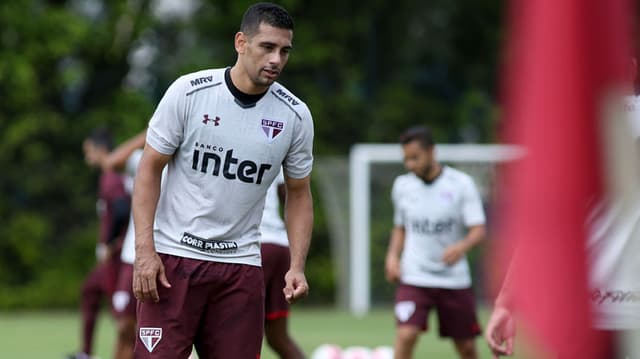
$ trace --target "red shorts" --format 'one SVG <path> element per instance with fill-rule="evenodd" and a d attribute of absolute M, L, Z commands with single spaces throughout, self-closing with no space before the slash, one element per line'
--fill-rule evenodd
<path fill-rule="evenodd" d="M 114 255 L 106 260 L 97 264 L 85 279 L 82 288 L 81 293 L 84 298 L 94 297 L 98 301 L 104 297 L 106 297 L 110 305 L 111 313 L 115 316 L 116 312 L 110 299 L 113 295 L 115 291 L 118 275 L 120 269 L 121 263 L 119 255 Z"/>
<path fill-rule="evenodd" d="M 117 318 L 126 317 L 135 318 L 136 314 L 136 300 L 135 300 L 132 288 L 133 276 L 133 265 L 128 263 L 121 263 L 116 289 L 112 297 L 112 307 Z"/>
<path fill-rule="evenodd" d="M 435 307 L 439 322 L 439 333 L 441 337 L 450 337 L 458 339 L 473 338 L 481 333 L 476 313 L 474 296 L 471 288 L 461 289 L 426 288 L 400 284 L 396 290 L 395 311 L 396 322 L 398 326 L 407 325 L 412 325 L 427 331 L 428 316 L 431 308 Z"/>
<path fill-rule="evenodd" d="M 288 316 L 289 312 L 289 304 L 286 300 L 283 291 L 285 284 L 284 277 L 290 266 L 290 252 L 288 247 L 269 243 L 261 243 L 262 262 L 262 266 L 264 274 L 265 290 L 265 320 L 272 320 Z"/>
<path fill-rule="evenodd" d="M 159 302 L 138 302 L 137 311 L 138 334 L 135 347 L 135 358 L 187 359 L 194 345 L 200 359 L 220 358 L 259 359 L 262 341 L 264 321 L 264 285 L 261 267 L 197 260 L 168 255 L 160 254 L 167 278 L 172 287 L 167 289 L 158 283 Z"/>

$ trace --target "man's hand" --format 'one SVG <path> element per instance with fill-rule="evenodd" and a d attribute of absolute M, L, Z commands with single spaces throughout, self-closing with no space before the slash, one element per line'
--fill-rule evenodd
<path fill-rule="evenodd" d="M 516 331 L 513 317 L 511 312 L 507 309 L 503 307 L 495 307 L 487 325 L 485 333 L 485 337 L 492 352 L 494 359 L 496 359 L 503 355 L 513 355 L 513 345 Z"/>
<path fill-rule="evenodd" d="M 163 263 L 157 253 L 154 250 L 153 253 L 145 254 L 136 253 L 136 258 L 134 263 L 133 280 L 133 291 L 136 298 L 142 302 L 149 299 L 155 302 L 159 302 L 159 297 L 157 289 L 157 280 L 166 288 L 170 288 L 171 286 L 166 277 Z"/>
<path fill-rule="evenodd" d="M 460 260 L 466 252 L 466 248 L 462 242 L 458 242 L 448 246 L 443 253 L 442 259 L 444 263 L 450 266 L 454 264 Z"/>
<path fill-rule="evenodd" d="M 385 261 L 385 276 L 387 280 L 391 283 L 395 283 L 399 281 L 400 277 L 400 263 L 397 257 L 393 255 L 387 255 Z"/>
<path fill-rule="evenodd" d="M 290 269 L 285 275 L 285 287 L 283 290 L 286 299 L 290 304 L 295 303 L 298 299 L 303 298 L 307 296 L 309 291 L 309 286 L 303 271 L 295 271 Z"/>

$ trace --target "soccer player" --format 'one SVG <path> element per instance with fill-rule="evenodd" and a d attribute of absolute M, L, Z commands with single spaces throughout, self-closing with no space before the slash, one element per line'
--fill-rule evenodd
<path fill-rule="evenodd" d="M 459 356 L 466 359 L 477 358 L 474 337 L 480 333 L 480 327 L 477 321 L 468 263 L 465 254 L 485 237 L 485 218 L 481 200 L 472 178 L 459 170 L 439 164 L 435 157 L 434 143 L 430 130 L 424 126 L 407 129 L 400 138 L 404 155 L 404 164 L 409 173 L 397 177 L 392 187 L 392 199 L 394 207 L 394 225 L 385 262 L 385 275 L 390 282 L 399 282 L 395 298 L 395 311 L 397 330 L 394 350 L 396 359 L 407 359 L 411 357 L 420 332 L 426 330 L 428 315 L 433 307 L 438 312 L 440 337 L 451 337 Z"/>
<path fill-rule="evenodd" d="M 149 123 L 145 148 L 139 166 L 134 190 L 133 207 L 136 236 L 133 288 L 138 301 L 138 336 L 135 349 L 136 358 L 188 358 L 193 343 L 200 358 L 259 358 L 264 326 L 264 279 L 261 267 L 259 227 L 267 189 L 283 166 L 287 193 L 285 212 L 291 259 L 283 293 L 290 303 L 307 295 L 309 289 L 304 273 L 313 220 L 310 175 L 312 167 L 313 124 L 310 112 L 305 104 L 276 81 L 287 62 L 292 45 L 293 20 L 282 7 L 268 3 L 258 3 L 247 8 L 234 41 L 238 59 L 232 67 L 200 71 L 180 77 L 167 90 Z M 168 165 L 166 180 L 160 192 L 160 173 Z"/>
<path fill-rule="evenodd" d="M 136 301 L 133 295 L 132 283 L 133 279 L 133 265 L 135 256 L 134 247 L 134 228 L 132 215 L 129 222 L 122 246 L 121 255 L 121 263 L 115 292 L 112 297 L 112 302 L 117 322 L 117 333 L 114 354 L 115 359 L 132 359 L 134 355 L 134 347 L 136 336 Z M 108 169 L 116 171 L 125 171 L 125 188 L 130 195 L 133 191 L 133 182 L 145 141 L 146 130 L 122 144 L 108 154 L 105 160 L 105 165 Z"/>
<path fill-rule="evenodd" d="M 289 312 L 289 304 L 282 294 L 282 289 L 286 284 L 284 280 L 290 259 L 288 241 L 285 224 L 280 215 L 280 204 L 286 197 L 286 190 L 282 173 L 281 171 L 276 180 L 272 183 L 267 192 L 260 230 L 261 234 L 261 251 L 265 285 L 265 336 L 270 347 L 283 359 L 303 359 L 304 355 L 298 346 L 290 336 L 287 329 Z"/>
<path fill-rule="evenodd" d="M 81 351 L 68 357 L 80 359 L 90 358 L 93 348 L 93 339 L 95 326 L 102 297 L 110 298 L 114 293 L 120 265 L 120 250 L 130 211 L 130 199 L 125 190 L 122 177 L 117 173 L 107 168 L 105 164 L 105 160 L 114 145 L 110 132 L 105 129 L 97 128 L 83 141 L 83 149 L 85 160 L 88 165 L 101 171 L 99 182 L 99 187 L 97 207 L 100 223 L 98 243 L 96 252 L 98 263 L 86 278 L 82 288 L 81 297 L 82 329 L 82 347 Z"/>

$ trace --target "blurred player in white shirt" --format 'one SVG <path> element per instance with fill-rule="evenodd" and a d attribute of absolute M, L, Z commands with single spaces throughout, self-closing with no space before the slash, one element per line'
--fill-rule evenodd
<path fill-rule="evenodd" d="M 466 359 L 478 358 L 474 340 L 481 331 L 477 319 L 469 269 L 465 254 L 485 237 L 485 217 L 480 196 L 471 177 L 461 171 L 442 165 L 436 161 L 432 136 L 427 127 L 415 127 L 407 130 L 400 138 L 404 155 L 404 164 L 409 173 L 397 177 L 393 185 L 392 196 L 394 207 L 394 225 L 385 264 L 387 280 L 400 283 L 396 291 L 395 308 L 397 331 L 395 345 L 395 359 L 412 359 L 414 347 L 421 331 L 427 330 L 428 314 L 434 307 L 438 313 L 440 336 L 451 337 L 459 356 Z"/>

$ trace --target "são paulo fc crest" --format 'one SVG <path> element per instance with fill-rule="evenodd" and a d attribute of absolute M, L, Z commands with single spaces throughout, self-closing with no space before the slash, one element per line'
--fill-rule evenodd
<path fill-rule="evenodd" d="M 271 142 L 284 130 L 284 122 L 276 121 L 274 120 L 262 119 L 261 122 L 262 129 L 267 138 L 268 141 Z"/>
<path fill-rule="evenodd" d="M 139 336 L 141 341 L 150 353 L 152 352 L 162 338 L 162 328 L 150 328 L 140 328 L 139 332 Z"/>
<path fill-rule="evenodd" d="M 413 314 L 415 312 L 416 306 L 415 302 L 411 301 L 402 301 L 395 304 L 395 312 L 396 316 L 400 322 L 406 322 Z"/>

